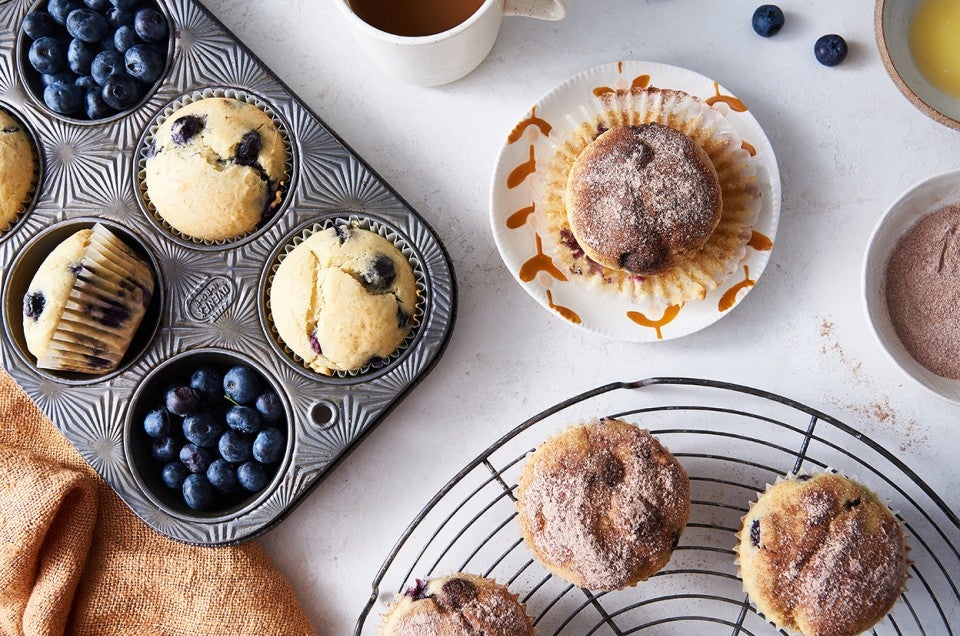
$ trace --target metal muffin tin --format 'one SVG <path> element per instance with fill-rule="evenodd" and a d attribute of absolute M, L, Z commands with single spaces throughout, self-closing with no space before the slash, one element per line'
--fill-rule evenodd
<path fill-rule="evenodd" d="M 67 438 L 137 515 L 163 535 L 192 544 L 217 545 L 236 543 L 256 537 L 277 524 L 430 371 L 446 347 L 456 316 L 456 287 L 450 259 L 432 229 L 406 203 L 215 18 L 194 0 L 159 0 L 176 33 L 164 77 L 138 107 L 122 115 L 91 123 L 52 114 L 25 83 L 30 76 L 19 69 L 25 49 L 18 41 L 21 19 L 36 3 L 22 0 L 0 0 L 0 105 L 25 124 L 39 148 L 37 195 L 12 229 L 0 236 L 0 290 L 4 329 L 0 344 L 3 365 Z M 401 352 L 354 375 L 326 377 L 306 369 L 271 333 L 266 289 L 281 250 L 310 225 L 352 220 L 394 235 L 419 275 L 418 321 Z M 179 237 L 156 222 L 140 190 L 139 157 L 151 129 L 169 106 L 198 91 L 233 91 L 267 106 L 289 140 L 291 174 L 284 202 L 276 215 L 246 237 L 223 245 L 203 245 Z M 287 411 L 287 450 L 266 490 L 210 514 L 192 512 L 161 486 L 139 418 L 157 403 L 163 388 L 189 368 L 205 364 L 225 366 L 240 362 L 256 368 L 278 392 Z M 38 371 L 24 345 L 21 315 L 22 295 L 43 258 L 64 237 L 96 222 L 104 222 L 153 265 L 159 290 L 119 369 L 103 377 Z"/>

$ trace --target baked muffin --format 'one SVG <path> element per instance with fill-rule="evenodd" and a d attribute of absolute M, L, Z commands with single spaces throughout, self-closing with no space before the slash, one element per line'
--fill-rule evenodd
<path fill-rule="evenodd" d="M 399 348 L 413 327 L 418 293 L 411 265 L 395 245 L 378 234 L 354 226 L 337 226 L 314 232 L 281 260 L 269 292 L 272 318 L 282 341 L 313 370 L 328 375 L 338 371 L 350 372 L 358 370 L 376 358 L 387 358 Z"/>
<path fill-rule="evenodd" d="M 904 588 L 908 575 L 907 547 L 901 524 L 875 494 L 860 484 L 832 472 L 791 477 L 767 489 L 742 519 L 738 537 L 737 553 L 745 589 L 761 614 L 780 628 L 799 632 L 806 636 L 850 636 L 866 631 L 888 613 Z"/>
<path fill-rule="evenodd" d="M 36 176 L 36 166 L 32 144 L 25 130 L 4 110 L 0 109 L 0 183 L 0 234 L 10 228 L 24 208 L 34 184 Z"/>
<path fill-rule="evenodd" d="M 536 632 L 523 604 L 505 587 L 492 580 L 471 574 L 458 573 L 425 582 L 418 580 L 416 586 L 409 589 L 394 603 L 384 618 L 381 630 L 382 636 L 468 636 L 472 635 L 499 636 L 533 636 Z"/>
<path fill-rule="evenodd" d="M 586 254 L 602 265 L 640 275 L 654 274 L 666 270 L 687 254 L 702 247 L 718 224 L 721 214 L 721 192 L 716 172 L 707 154 L 687 136 L 667 126 L 654 122 L 637 126 L 618 126 L 601 133 L 576 159 L 568 177 L 565 199 L 571 231 Z"/>
<path fill-rule="evenodd" d="M 620 420 L 602 419 L 570 428 L 545 442 L 532 454 L 522 474 L 517 491 L 519 519 L 524 540 L 536 557 L 553 573 L 578 586 L 598 591 L 621 589 L 645 580 L 666 565 L 679 540 L 690 514 L 689 478 L 681 465 L 649 432 Z"/>
<path fill-rule="evenodd" d="M 270 217 L 279 206 L 285 177 L 287 155 L 282 136 L 273 120 L 257 106 L 236 99 L 215 97 L 203 99 L 183 106 L 167 118 L 157 131 L 147 153 L 146 178 L 147 195 L 157 212 L 172 228 L 194 239 L 213 242 L 235 239 L 253 231 L 262 220 Z"/>
<path fill-rule="evenodd" d="M 78 231 L 59 244 L 44 260 L 35 274 L 23 299 L 23 330 L 28 350 L 36 357 L 39 368 L 99 375 L 114 370 L 123 357 L 152 299 L 154 279 L 150 268 L 122 241 L 100 223 L 91 228 Z"/>

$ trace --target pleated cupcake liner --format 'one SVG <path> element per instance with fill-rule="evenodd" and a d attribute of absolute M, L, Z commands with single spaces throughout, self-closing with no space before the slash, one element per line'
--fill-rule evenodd
<path fill-rule="evenodd" d="M 667 305 L 703 298 L 735 272 L 744 256 L 761 208 L 756 168 L 738 133 L 722 114 L 698 98 L 681 91 L 665 89 L 637 89 L 616 91 L 593 99 L 566 116 L 569 132 L 557 136 L 553 154 L 536 185 L 538 199 L 536 207 L 552 243 L 551 253 L 558 257 L 568 271 L 592 285 L 616 294 L 626 294 L 635 300 Z M 574 162 L 600 131 L 618 126 L 636 126 L 656 122 L 678 130 L 689 137 L 706 152 L 715 168 L 721 188 L 722 212 L 718 225 L 702 248 L 688 255 L 665 272 L 642 276 L 604 266 L 586 257 L 573 238 L 564 201 L 568 175 Z"/>

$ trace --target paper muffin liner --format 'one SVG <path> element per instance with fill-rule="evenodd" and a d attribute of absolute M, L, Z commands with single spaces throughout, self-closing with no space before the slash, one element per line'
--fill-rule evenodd
<path fill-rule="evenodd" d="M 538 196 L 537 207 L 554 245 L 552 250 L 570 273 L 604 290 L 659 304 L 677 304 L 693 299 L 702 299 L 737 270 L 744 256 L 761 208 L 760 192 L 756 182 L 756 168 L 739 135 L 723 115 L 700 99 L 681 91 L 653 88 L 615 91 L 592 100 L 566 116 L 570 129 L 567 134 L 558 136 L 553 155 L 537 185 Z M 668 270 L 654 275 L 637 275 L 603 266 L 585 255 L 570 231 L 564 199 L 568 175 L 577 157 L 597 136 L 599 131 L 617 126 L 638 126 L 653 121 L 683 132 L 707 153 L 715 167 L 721 188 L 722 212 L 718 225 L 702 248 L 688 255 Z"/>
<path fill-rule="evenodd" d="M 763 613 L 747 589 L 744 580 L 740 558 L 740 534 L 744 526 L 744 521 L 750 514 L 755 504 L 775 486 L 787 481 L 796 480 L 803 477 L 814 477 L 820 474 L 829 474 L 838 476 L 851 481 L 868 491 L 877 501 L 881 503 L 897 522 L 904 537 L 907 561 L 907 580 L 912 578 L 909 568 L 912 563 L 909 557 L 911 547 L 906 541 L 906 534 L 904 530 L 904 522 L 896 510 L 891 507 L 888 499 L 881 497 L 856 475 L 848 476 L 845 472 L 833 467 L 827 466 L 821 470 L 815 471 L 807 471 L 806 469 L 777 476 L 773 483 L 766 483 L 762 492 L 758 494 L 755 500 L 751 501 L 747 513 L 740 518 L 740 526 L 736 534 L 737 540 L 733 547 L 735 557 L 734 562 L 737 567 L 737 575 L 741 582 L 742 591 L 746 594 L 750 603 L 755 609 L 758 615 L 775 628 L 784 632 L 791 636 L 806 636 L 802 633 L 779 624 Z M 878 624 L 893 611 L 900 598 L 908 590 L 906 582 L 898 594 L 897 600 L 887 613 L 877 621 L 874 625 Z"/>
<path fill-rule="evenodd" d="M 375 220 L 350 214 L 345 216 L 325 219 L 304 228 L 288 239 L 274 260 L 268 264 L 269 273 L 266 284 L 265 295 L 265 316 L 270 336 L 282 351 L 298 366 L 321 377 L 355 378 L 383 368 L 398 359 L 414 340 L 422 323 L 425 312 L 426 284 L 426 277 L 423 266 L 416 252 L 407 240 L 391 228 Z M 409 333 L 393 352 L 385 358 L 376 358 L 359 368 L 351 371 L 333 370 L 329 376 L 313 370 L 305 360 L 290 349 L 280 336 L 273 319 L 270 301 L 270 295 L 276 272 L 280 264 L 293 250 L 315 233 L 338 225 L 362 229 L 376 233 L 394 245 L 407 260 L 413 271 L 417 294 L 417 301 Z"/>
<path fill-rule="evenodd" d="M 26 193 L 19 209 L 7 223 L 0 223 L 0 240 L 34 207 L 39 191 L 39 185 L 42 173 L 42 163 L 36 136 L 30 127 L 24 124 L 23 120 L 5 104 L 0 104 L 0 109 L 16 122 L 25 135 L 31 150 L 34 165 L 32 181 Z"/>
<path fill-rule="evenodd" d="M 116 368 L 122 359 L 149 305 L 154 289 L 154 277 L 149 267 L 121 240 L 100 223 L 93 226 L 90 241 L 79 263 L 80 269 L 49 345 L 37 362 L 38 368 L 94 374 L 104 374 Z"/>
<path fill-rule="evenodd" d="M 137 147 L 136 154 L 136 188 L 142 206 L 153 221 L 166 232 L 176 238 L 193 245 L 205 247 L 215 247 L 234 244 L 249 238 L 261 232 L 286 209 L 289 203 L 294 172 L 295 156 L 289 133 L 289 128 L 273 106 L 262 98 L 252 93 L 240 89 L 208 87 L 182 96 L 171 102 L 150 122 Z M 227 98 L 242 101 L 257 107 L 270 117 L 280 134 L 286 155 L 283 178 L 278 184 L 277 196 L 281 197 L 269 216 L 264 216 L 252 230 L 230 239 L 216 240 L 201 239 L 182 232 L 172 227 L 158 212 L 150 200 L 146 182 L 146 166 L 148 149 L 153 145 L 157 131 L 164 122 L 182 107 L 207 98 Z"/>

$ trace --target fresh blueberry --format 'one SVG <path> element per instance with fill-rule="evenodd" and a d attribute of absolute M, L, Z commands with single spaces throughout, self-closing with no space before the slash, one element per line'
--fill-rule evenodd
<path fill-rule="evenodd" d="M 376 291 L 384 291 L 392 285 L 396 277 L 396 269 L 393 260 L 384 254 L 378 254 L 373 259 L 367 268 L 360 272 L 361 283 L 370 289 Z"/>
<path fill-rule="evenodd" d="M 92 61 L 99 52 L 98 48 L 79 39 L 73 39 L 68 46 L 67 51 L 67 59 L 70 70 L 77 75 L 83 76 L 89 74 Z"/>
<path fill-rule="evenodd" d="M 134 24 L 137 35 L 146 42 L 161 42 L 167 39 L 168 28 L 166 20 L 160 12 L 149 8 L 139 9 L 135 15 Z"/>
<path fill-rule="evenodd" d="M 222 378 L 216 371 L 209 367 L 202 367 L 193 372 L 190 379 L 190 386 L 198 391 L 206 404 L 211 405 L 218 403 L 223 398 L 223 389 Z"/>
<path fill-rule="evenodd" d="M 112 115 L 116 112 L 104 100 L 102 96 L 102 89 L 98 86 L 87 88 L 84 97 L 84 109 L 88 119 L 93 120 L 103 119 Z"/>
<path fill-rule="evenodd" d="M 224 390 L 227 397 L 235 402 L 239 404 L 249 404 L 253 402 L 259 393 L 260 385 L 260 380 L 259 376 L 255 371 L 248 367 L 242 366 L 237 366 L 228 370 L 224 377 Z"/>
<path fill-rule="evenodd" d="M 109 0 L 83 0 L 84 4 L 89 8 L 104 14 L 112 6 Z"/>
<path fill-rule="evenodd" d="M 77 8 L 68 15 L 66 22 L 66 27 L 69 34 L 74 38 L 90 43 L 96 43 L 106 36 L 109 29 L 109 26 L 104 16 L 88 8 Z"/>
<path fill-rule="evenodd" d="M 75 79 L 75 74 L 69 71 L 62 71 L 54 74 L 41 74 L 41 84 L 45 87 L 55 82 L 72 83 Z"/>
<path fill-rule="evenodd" d="M 205 121 L 200 117 L 192 115 L 186 115 L 175 120 L 171 126 L 171 140 L 178 145 L 185 145 L 192 138 L 203 130 L 205 126 Z"/>
<path fill-rule="evenodd" d="M 58 82 L 54 82 L 45 88 L 43 95 L 44 103 L 53 111 L 61 114 L 68 115 L 75 114 L 81 110 L 83 102 L 83 92 L 72 83 Z"/>
<path fill-rule="evenodd" d="M 130 9 L 134 8 L 139 4 L 141 0 L 110 0 L 111 4 L 115 7 L 121 9 Z"/>
<path fill-rule="evenodd" d="M 848 47 L 844 38 L 836 34 L 829 34 L 821 37 L 815 43 L 814 51 L 816 59 L 822 64 L 830 67 L 835 66 L 843 62 L 847 55 L 848 51 Z"/>
<path fill-rule="evenodd" d="M 45 297 L 43 293 L 39 291 L 25 295 L 23 301 L 23 312 L 25 316 L 34 320 L 38 320 L 45 307 Z"/>
<path fill-rule="evenodd" d="M 50 0 L 47 4 L 47 11 L 56 23 L 65 27 L 69 14 L 73 11 L 83 6 L 75 0 Z"/>
<path fill-rule="evenodd" d="M 170 436 L 152 439 L 151 447 L 152 455 L 155 461 L 159 463 L 166 463 L 177 459 L 178 447 L 174 438 Z"/>
<path fill-rule="evenodd" d="M 145 431 L 148 436 L 153 438 L 166 437 L 170 435 L 171 429 L 170 415 L 165 409 L 159 408 L 149 412 L 144 418 L 143 425 Z"/>
<path fill-rule="evenodd" d="M 115 74 L 108 78 L 102 89 L 102 96 L 104 100 L 109 106 L 118 110 L 124 110 L 131 107 L 136 104 L 140 97 L 140 89 L 136 81 L 132 78 L 125 74 Z"/>
<path fill-rule="evenodd" d="M 188 386 L 176 386 L 169 389 L 166 393 L 164 399 L 165 406 L 167 410 L 174 414 L 184 416 L 195 412 L 199 405 L 200 401 L 200 395 L 196 390 Z"/>
<path fill-rule="evenodd" d="M 116 30 L 112 26 L 107 34 L 99 43 L 100 50 L 105 51 L 116 50 L 116 46 L 114 41 Z"/>
<path fill-rule="evenodd" d="M 784 25 L 785 19 L 783 12 L 778 6 L 770 4 L 766 4 L 758 7 L 753 14 L 752 21 L 753 28 L 757 34 L 763 37 L 770 37 L 777 34 Z"/>
<path fill-rule="evenodd" d="M 232 406 L 226 415 L 226 422 L 229 427 L 237 431 L 250 434 L 258 432 L 262 425 L 261 419 L 259 413 L 255 410 L 247 406 Z"/>
<path fill-rule="evenodd" d="M 252 442 L 251 438 L 235 430 L 229 429 L 220 438 L 218 445 L 218 449 L 221 455 L 225 460 L 236 463 L 246 461 L 251 457 L 252 451 Z"/>
<path fill-rule="evenodd" d="M 60 30 L 59 26 L 50 15 L 50 14 L 44 11 L 32 11 L 25 16 L 22 23 L 22 28 L 28 37 L 33 40 L 43 37 L 56 35 Z"/>
<path fill-rule="evenodd" d="M 158 78 L 163 70 L 164 62 L 163 56 L 150 45 L 136 44 L 128 49 L 125 54 L 125 65 L 127 73 L 136 80 L 146 84 L 151 84 Z"/>
<path fill-rule="evenodd" d="M 91 64 L 91 75 L 98 84 L 102 86 L 106 83 L 107 79 L 113 75 L 120 73 L 125 73 L 124 64 L 124 58 L 123 54 L 117 51 L 103 51 L 96 55 Z"/>
<path fill-rule="evenodd" d="M 222 494 L 228 494 L 234 491 L 238 484 L 236 470 L 230 463 L 223 459 L 216 459 L 211 464 L 207 470 L 206 475 L 212 486 Z"/>
<path fill-rule="evenodd" d="M 276 462 L 282 457 L 284 449 L 284 435 L 280 430 L 274 427 L 270 427 L 262 430 L 256 437 L 253 444 L 252 453 L 254 459 L 265 464 Z"/>
<path fill-rule="evenodd" d="M 237 475 L 240 485 L 245 489 L 252 492 L 257 492 L 263 489 L 267 483 L 267 473 L 263 466 L 257 462 L 249 461 L 239 466 L 237 470 Z"/>
<path fill-rule="evenodd" d="M 190 415 L 184 418 L 182 427 L 184 435 L 187 440 L 198 446 L 203 447 L 211 448 L 216 446 L 219 438 L 225 429 L 222 424 L 210 411 L 206 411 L 196 414 Z"/>
<path fill-rule="evenodd" d="M 255 130 L 244 134 L 238 145 L 235 154 L 235 162 L 241 165 L 252 166 L 256 165 L 258 161 L 258 157 L 262 147 L 262 141 L 260 135 Z"/>
<path fill-rule="evenodd" d="M 124 25 L 117 28 L 114 34 L 113 42 L 115 50 L 124 53 L 133 46 L 142 42 L 135 32 L 132 26 Z"/>
<path fill-rule="evenodd" d="M 135 15 L 132 11 L 113 7 L 107 11 L 106 18 L 109 25 L 114 28 L 118 28 L 125 25 L 132 25 Z"/>
<path fill-rule="evenodd" d="M 34 41 L 31 46 L 28 53 L 28 58 L 32 67 L 40 73 L 52 74 L 57 72 L 66 67 L 67 60 L 65 47 L 61 41 L 49 36 L 45 36 Z"/>
<path fill-rule="evenodd" d="M 256 410 L 264 421 L 269 422 L 275 422 L 283 416 L 284 412 L 283 406 L 277 394 L 272 392 L 266 392 L 258 396 L 255 403 Z"/>
<path fill-rule="evenodd" d="M 185 503 L 192 509 L 201 511 L 208 509 L 213 505 L 215 498 L 215 492 L 206 475 L 196 474 L 191 474 L 183 482 L 182 490 Z"/>
<path fill-rule="evenodd" d="M 167 488 L 174 489 L 180 489 L 185 479 L 191 474 L 183 463 L 179 461 L 172 461 L 165 464 L 161 471 L 162 481 Z"/>
<path fill-rule="evenodd" d="M 200 447 L 192 443 L 188 443 L 180 449 L 179 456 L 180 461 L 193 473 L 204 473 L 210 465 L 212 458 L 210 451 L 204 447 Z"/>
<path fill-rule="evenodd" d="M 83 90 L 87 90 L 91 88 L 97 88 L 99 93 L 99 85 L 95 81 L 90 75 L 82 75 L 75 78 L 74 83 L 77 87 Z"/>

